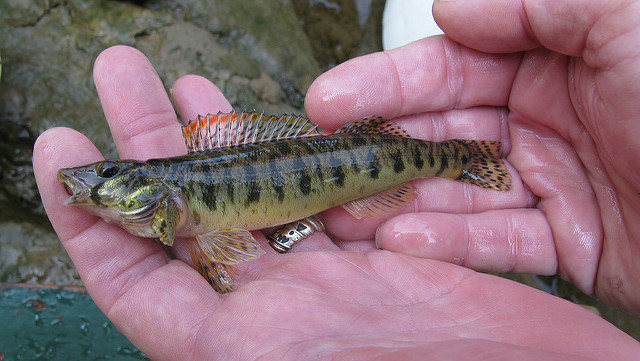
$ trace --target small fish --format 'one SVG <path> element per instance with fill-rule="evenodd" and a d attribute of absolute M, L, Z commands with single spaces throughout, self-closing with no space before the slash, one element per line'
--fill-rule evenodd
<path fill-rule="evenodd" d="M 264 252 L 249 231 L 285 224 L 313 215 L 332 207 L 340 205 L 355 217 L 382 217 L 401 209 L 417 195 L 410 180 L 433 176 L 452 178 L 487 188 L 505 191 L 511 188 L 511 178 L 500 156 L 501 143 L 492 141 L 453 140 L 433 142 L 410 138 L 403 129 L 378 117 L 352 122 L 330 135 L 323 135 L 318 127 L 306 118 L 294 115 L 270 116 L 255 112 L 233 112 L 199 117 L 183 127 L 183 135 L 188 149 L 188 155 L 142 161 L 131 160 L 103 161 L 80 167 L 60 169 L 58 177 L 70 195 L 65 204 L 82 208 L 122 227 L 134 235 L 158 239 L 170 247 L 176 237 L 187 238 L 191 256 L 200 273 L 220 292 L 231 291 L 233 274 L 228 265 L 256 259 Z"/>

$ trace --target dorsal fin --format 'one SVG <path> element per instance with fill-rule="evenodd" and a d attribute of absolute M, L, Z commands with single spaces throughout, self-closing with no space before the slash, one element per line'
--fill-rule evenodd
<path fill-rule="evenodd" d="M 320 135 L 318 126 L 312 123 L 306 118 L 301 116 L 285 114 L 280 116 L 266 116 L 261 112 L 242 112 L 220 113 L 213 115 L 199 116 L 182 127 L 183 135 L 189 153 L 220 148 L 252 143 L 257 143 L 292 138 L 318 136 Z"/>
<path fill-rule="evenodd" d="M 351 122 L 346 124 L 337 130 L 336 134 L 354 133 L 361 134 L 384 134 L 403 137 L 409 137 L 408 133 L 398 125 L 394 123 L 385 121 L 382 117 L 369 117 L 361 120 Z"/>

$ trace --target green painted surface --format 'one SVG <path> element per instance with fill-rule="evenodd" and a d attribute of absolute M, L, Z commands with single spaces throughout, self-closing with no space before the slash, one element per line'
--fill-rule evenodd
<path fill-rule="evenodd" d="M 87 293 L 81 288 L 68 289 L 53 287 L 35 287 L 0 284 L 0 360 L 148 360 L 145 356 L 123 336 L 97 307 Z"/>

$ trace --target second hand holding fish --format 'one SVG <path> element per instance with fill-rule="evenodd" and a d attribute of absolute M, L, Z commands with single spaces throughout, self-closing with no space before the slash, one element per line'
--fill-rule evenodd
<path fill-rule="evenodd" d="M 80 167 L 61 169 L 57 176 L 72 196 L 64 203 L 82 208 L 120 226 L 135 235 L 160 239 L 165 244 L 171 246 L 177 236 L 190 238 L 188 245 L 192 259 L 198 270 L 217 291 L 226 292 L 233 290 L 232 273 L 227 266 L 258 258 L 264 252 L 249 231 L 280 225 L 308 217 L 339 204 L 355 217 L 383 217 L 405 207 L 416 195 L 410 180 L 432 176 L 452 178 L 490 189 L 510 190 L 511 179 L 504 163 L 500 158 L 500 142 L 464 140 L 433 142 L 410 138 L 403 129 L 378 117 L 369 118 L 347 124 L 331 135 L 323 135 L 316 125 L 305 118 L 292 115 L 266 116 L 261 113 L 234 112 L 200 117 L 182 128 L 188 152 L 185 156 L 137 161 L 103 161 Z"/>

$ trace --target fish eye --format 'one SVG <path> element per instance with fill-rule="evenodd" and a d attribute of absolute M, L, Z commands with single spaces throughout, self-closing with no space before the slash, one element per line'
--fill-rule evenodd
<path fill-rule="evenodd" d="M 97 165 L 96 169 L 96 173 L 99 177 L 106 178 L 110 178 L 114 176 L 119 172 L 120 168 L 118 164 L 113 162 L 106 161 L 101 163 Z"/>

